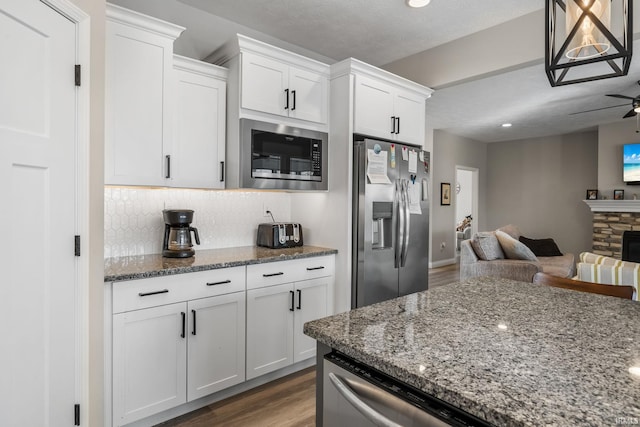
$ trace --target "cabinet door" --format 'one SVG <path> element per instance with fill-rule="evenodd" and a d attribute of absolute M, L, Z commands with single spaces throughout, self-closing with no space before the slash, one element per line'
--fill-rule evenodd
<path fill-rule="evenodd" d="M 113 418 L 115 424 L 122 425 L 179 405 L 186 402 L 186 332 L 186 303 L 173 304 L 113 315 Z"/>
<path fill-rule="evenodd" d="M 388 139 L 395 139 L 395 134 L 392 133 L 393 129 L 392 120 L 394 113 L 393 107 L 394 103 L 394 97 L 393 88 L 386 84 L 376 80 L 361 76 L 356 76 L 355 87 L 354 126 L 355 132 L 366 135 L 380 137 Z"/>
<path fill-rule="evenodd" d="M 306 322 L 318 319 L 332 314 L 332 302 L 333 276 L 297 282 L 295 285 L 295 305 L 294 328 L 294 363 L 315 356 L 316 352 L 316 341 L 303 333 L 303 327 Z"/>
<path fill-rule="evenodd" d="M 176 90 L 175 121 L 174 135 L 171 153 L 171 164 L 170 185 L 176 187 L 224 189 L 224 182 L 221 176 L 222 168 L 221 162 L 225 161 L 225 149 L 226 85 L 224 81 L 197 73 L 183 70 L 175 70 Z"/>
<path fill-rule="evenodd" d="M 245 378 L 245 291 L 230 294 L 191 301 L 188 304 L 188 365 L 187 400 L 190 401 L 243 382 Z"/>
<path fill-rule="evenodd" d="M 292 105 L 289 105 L 286 89 L 288 89 L 288 66 L 278 61 L 251 53 L 243 52 L 241 58 L 241 80 L 242 84 L 241 91 L 241 107 L 244 108 L 262 112 L 284 116 L 288 116 L 289 109 Z"/>
<path fill-rule="evenodd" d="M 165 166 L 164 151 L 171 137 L 171 80 L 173 43 L 171 39 L 114 22 L 106 22 L 106 55 L 105 128 L 105 184 L 136 185 L 147 185 L 160 186 L 165 185 Z"/>
<path fill-rule="evenodd" d="M 320 74 L 292 67 L 290 67 L 289 72 L 290 105 L 289 116 L 295 118 L 324 124 L 327 122 L 328 96 L 328 79 Z"/>
<path fill-rule="evenodd" d="M 394 113 L 399 119 L 399 130 L 397 135 L 397 139 L 403 142 L 416 144 L 421 146 L 424 144 L 425 132 L 425 98 L 411 93 L 398 91 L 394 100 Z"/>
<path fill-rule="evenodd" d="M 261 375 L 290 365 L 293 361 L 293 312 L 293 284 L 284 284 L 255 289 L 247 291 L 247 359 L 246 376 L 247 380 L 257 377 Z"/>

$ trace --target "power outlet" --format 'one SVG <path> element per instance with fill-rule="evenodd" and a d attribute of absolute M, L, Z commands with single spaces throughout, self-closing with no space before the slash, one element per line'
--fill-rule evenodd
<path fill-rule="evenodd" d="M 262 216 L 265 217 L 269 217 L 270 219 L 271 215 L 267 212 L 271 211 L 272 212 L 268 204 L 267 203 L 263 203 Z"/>
<path fill-rule="evenodd" d="M 446 242 L 441 242 L 440 249 L 443 250 L 446 248 Z"/>

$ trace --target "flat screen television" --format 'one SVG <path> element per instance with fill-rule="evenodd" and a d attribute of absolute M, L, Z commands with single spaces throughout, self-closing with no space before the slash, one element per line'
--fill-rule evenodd
<path fill-rule="evenodd" d="M 640 143 L 633 144 L 625 144 L 623 147 L 623 180 L 626 184 L 633 185 L 640 185 Z"/>

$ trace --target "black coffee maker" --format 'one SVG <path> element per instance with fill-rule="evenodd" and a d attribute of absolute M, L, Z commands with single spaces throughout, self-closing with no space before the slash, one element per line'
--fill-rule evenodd
<path fill-rule="evenodd" d="M 192 248 L 191 232 L 193 232 L 196 244 L 200 244 L 198 232 L 196 228 L 190 226 L 193 219 L 194 210 L 170 210 L 164 209 L 163 216 L 165 223 L 165 228 L 163 248 L 162 256 L 173 258 L 185 258 L 193 256 L 195 252 Z"/>

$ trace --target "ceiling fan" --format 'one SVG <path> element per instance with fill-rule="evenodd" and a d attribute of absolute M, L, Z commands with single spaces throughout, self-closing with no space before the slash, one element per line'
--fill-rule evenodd
<path fill-rule="evenodd" d="M 619 94 L 606 94 L 606 96 L 611 97 L 631 100 L 631 105 L 632 109 L 625 114 L 622 118 L 626 118 L 636 116 L 640 113 L 640 95 L 633 97 L 628 96 Z M 581 111 L 574 113 L 569 113 L 572 115 L 596 111 L 624 106 L 629 106 L 629 102 L 624 104 L 617 105 L 611 106 L 598 108 L 589 110 Z M 640 81 L 636 82 L 640 85 Z"/>

